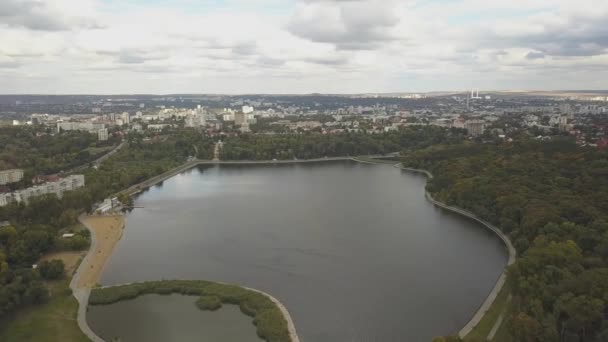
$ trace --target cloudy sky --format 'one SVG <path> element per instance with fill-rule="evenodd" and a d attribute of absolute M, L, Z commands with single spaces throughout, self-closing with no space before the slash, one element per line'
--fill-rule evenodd
<path fill-rule="evenodd" d="M 608 0 L 161 0 L 0 0 L 0 93 L 311 93 L 343 93 L 460 90 L 475 87 L 483 89 L 608 89 Z"/>

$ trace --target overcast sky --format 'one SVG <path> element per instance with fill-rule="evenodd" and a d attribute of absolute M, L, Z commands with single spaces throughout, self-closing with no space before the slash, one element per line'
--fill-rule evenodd
<path fill-rule="evenodd" d="M 312 93 L 345 93 L 462 90 L 474 87 L 485 89 L 608 89 L 608 0 L 269 0 L 0 0 L 0 93 Z"/>

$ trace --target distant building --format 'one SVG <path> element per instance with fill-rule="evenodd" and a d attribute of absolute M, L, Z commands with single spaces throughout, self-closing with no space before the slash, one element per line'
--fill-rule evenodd
<path fill-rule="evenodd" d="M 196 116 L 194 115 L 187 115 L 185 119 L 185 127 L 193 127 L 197 126 L 195 122 L 196 120 Z"/>
<path fill-rule="evenodd" d="M 173 125 L 169 124 L 149 124 L 147 127 L 148 130 L 160 131 L 166 127 L 173 127 Z"/>
<path fill-rule="evenodd" d="M 254 110 L 255 109 L 251 106 L 242 106 L 242 111 L 244 114 L 248 114 L 253 112 Z"/>
<path fill-rule="evenodd" d="M 476 137 L 479 136 L 483 135 L 483 134 L 485 130 L 485 122 L 481 120 L 472 120 L 465 122 L 465 129 L 467 129 L 469 135 Z"/>
<path fill-rule="evenodd" d="M 246 133 L 250 132 L 249 124 L 246 122 L 242 124 L 240 128 L 240 132 L 242 133 Z"/>
<path fill-rule="evenodd" d="M 85 131 L 96 132 L 101 129 L 105 128 L 105 124 L 101 123 L 87 122 L 57 122 L 57 129 L 60 133 L 60 131 L 65 131 L 80 130 Z"/>
<path fill-rule="evenodd" d="M 12 170 L 8 170 L 0 171 L 0 185 L 2 185 L 19 182 L 23 179 L 24 174 L 22 169 L 10 169 Z"/>
<path fill-rule="evenodd" d="M 242 125 L 247 122 L 247 117 L 245 113 L 241 112 L 237 112 L 236 114 L 235 112 L 235 118 L 234 120 L 236 125 Z"/>
<path fill-rule="evenodd" d="M 55 194 L 58 198 L 62 198 L 63 194 L 68 191 L 74 190 L 85 186 L 85 181 L 84 175 L 72 175 L 65 178 L 61 178 L 55 181 L 48 182 L 12 192 L 8 192 L 0 193 L 0 206 L 4 206 L 10 203 L 15 202 L 19 203 L 22 202 L 28 203 L 31 198 L 37 197 L 48 194 Z"/>
<path fill-rule="evenodd" d="M 458 118 L 454 120 L 452 124 L 452 127 L 457 128 L 465 128 L 465 120 L 462 118 Z"/>
<path fill-rule="evenodd" d="M 122 122 L 124 124 L 130 124 L 130 116 L 128 112 L 123 112 L 121 116 Z"/>
<path fill-rule="evenodd" d="M 107 141 L 108 139 L 108 130 L 107 128 L 103 128 L 103 129 L 98 130 L 98 140 L 101 141 Z"/>

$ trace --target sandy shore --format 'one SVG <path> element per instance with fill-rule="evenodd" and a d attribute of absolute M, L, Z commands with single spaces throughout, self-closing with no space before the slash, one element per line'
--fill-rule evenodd
<path fill-rule="evenodd" d="M 82 218 L 81 221 L 96 236 L 96 244 L 91 246 L 92 250 L 89 251 L 90 255 L 87 263 L 82 270 L 76 285 L 79 288 L 94 288 L 98 283 L 104 267 L 107 260 L 113 252 L 115 246 L 122 236 L 125 223 L 123 214 L 113 216 L 87 216 Z"/>

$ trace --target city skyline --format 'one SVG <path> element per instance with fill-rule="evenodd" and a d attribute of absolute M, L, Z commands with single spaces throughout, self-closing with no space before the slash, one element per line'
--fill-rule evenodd
<path fill-rule="evenodd" d="M 608 2 L 595 0 L 513 1 L 502 3 L 473 0 L 452 1 L 302 0 L 285 1 L 269 0 L 181 1 L 49 0 L 7 0 L 0 3 L 0 34 L 4 43 L 0 48 L 0 93 L 81 94 L 151 94 L 210 93 L 232 94 L 259 93 L 283 94 L 324 93 L 342 94 L 447 91 L 465 91 L 472 88 L 499 90 L 519 89 L 552 90 L 606 89 L 608 76 L 608 34 L 604 24 L 608 18 Z"/>

